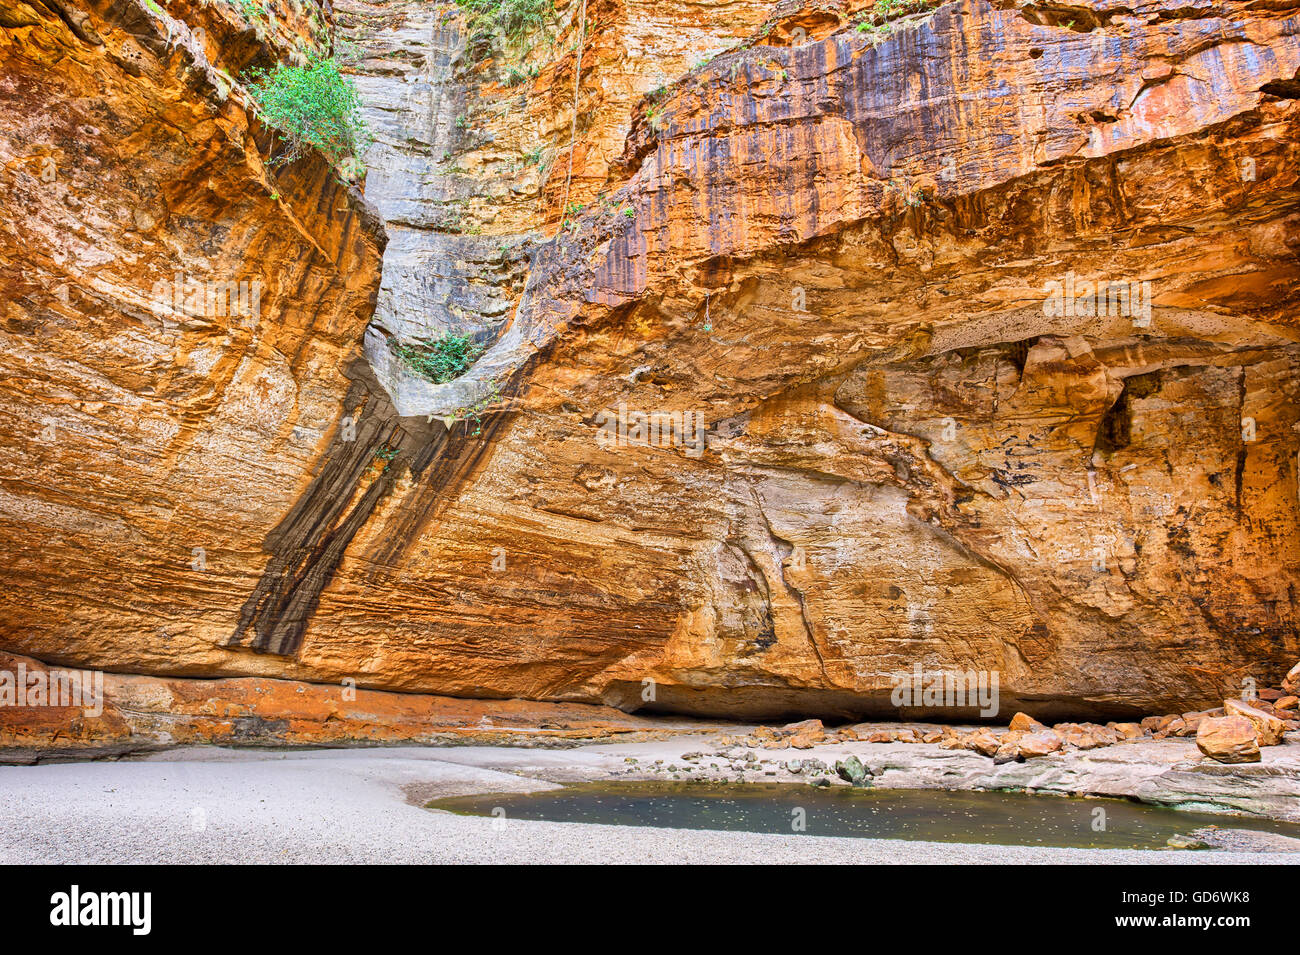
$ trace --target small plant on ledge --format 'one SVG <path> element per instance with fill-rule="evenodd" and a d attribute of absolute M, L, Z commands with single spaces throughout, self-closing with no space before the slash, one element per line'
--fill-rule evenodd
<path fill-rule="evenodd" d="M 927 12 L 941 5 L 941 0 L 876 0 L 872 7 L 865 11 L 865 17 L 856 26 L 858 32 L 886 35 L 892 31 L 891 21 L 916 13 Z"/>
<path fill-rule="evenodd" d="M 248 23 L 252 24 L 259 20 L 266 21 L 270 14 L 266 3 L 261 0 L 236 0 L 236 5 L 239 9 L 241 14 Z"/>
<path fill-rule="evenodd" d="M 468 15 L 469 38 L 466 49 L 473 61 L 486 60 L 494 50 L 498 33 L 517 48 L 521 48 L 531 31 L 547 26 L 555 17 L 554 0 L 454 0 Z"/>
<path fill-rule="evenodd" d="M 443 384 L 461 376 L 486 350 L 484 346 L 473 341 L 472 336 L 446 332 L 441 337 L 412 344 L 397 345 L 398 358 L 413 371 L 435 384 Z"/>
<path fill-rule="evenodd" d="M 488 393 L 470 406 L 458 408 L 453 414 L 454 419 L 467 422 L 467 432 L 472 437 L 482 436 L 484 418 L 491 407 L 501 401 L 502 396 L 499 383 L 495 378 L 487 382 Z M 472 430 L 468 430 L 470 425 L 474 426 Z"/>

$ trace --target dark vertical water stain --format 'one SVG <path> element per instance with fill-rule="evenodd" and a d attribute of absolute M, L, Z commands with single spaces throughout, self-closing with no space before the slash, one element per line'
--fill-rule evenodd
<path fill-rule="evenodd" d="M 391 492 L 398 477 L 408 470 L 417 488 L 398 510 L 396 526 L 374 557 L 378 571 L 389 569 L 402 558 L 432 517 L 479 464 L 508 415 L 490 413 L 472 435 L 472 422 L 458 421 L 449 430 L 440 420 L 399 416 L 364 360 L 356 359 L 346 374 L 352 383 L 344 402 L 343 414 L 311 484 L 262 544 L 271 559 L 241 610 L 238 623 L 225 646 L 281 655 L 293 655 L 299 648 L 308 625 L 353 540 Z M 512 394 L 527 371 L 527 367 L 510 380 Z M 366 485 L 367 475 L 378 466 L 383 470 Z"/>

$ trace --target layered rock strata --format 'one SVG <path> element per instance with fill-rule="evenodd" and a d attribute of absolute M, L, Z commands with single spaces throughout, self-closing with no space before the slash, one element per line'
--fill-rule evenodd
<path fill-rule="evenodd" d="M 1001 712 L 1072 719 L 1198 709 L 1280 679 L 1300 654 L 1296 252 L 1300 6 L 1212 4 L 1194 10 L 1157 1 L 1079 5 L 952 3 L 879 29 L 859 29 L 861 6 L 736 8 L 717 32 L 695 30 L 689 43 L 742 43 L 666 82 L 626 63 L 681 58 L 672 23 L 694 23 L 699 9 L 627 6 L 592 3 L 577 99 L 593 110 L 572 151 L 564 122 L 521 123 L 497 62 L 456 61 L 457 27 L 410 6 L 391 7 L 358 80 L 379 133 L 369 191 L 392 221 L 396 253 L 360 360 L 383 243 L 355 197 L 310 160 L 268 185 L 242 106 L 193 93 L 162 46 L 135 77 L 53 15 L 3 29 L 6 111 L 97 171 L 52 193 L 28 182 L 24 217 L 6 216 L 0 246 L 7 324 L 5 410 L 16 427 L 3 449 L 4 647 L 49 661 L 151 674 L 275 676 L 463 696 L 592 702 L 709 715 L 893 715 L 897 673 L 997 673 Z M 229 322 L 172 328 L 136 301 L 179 264 L 206 275 L 261 269 L 265 328 L 235 341 Z M 435 386 L 397 368 L 394 345 L 446 329 L 481 333 L 495 344 L 465 377 Z M 569 95 L 578 53 L 563 45 L 531 54 L 540 69 L 524 90 L 547 116 Z M 518 165 L 541 142 L 565 178 L 501 191 L 487 153 Z M 437 166 L 458 95 L 478 132 L 453 169 Z M 454 189 L 465 189 L 477 236 L 435 218 Z M 6 123 L 5 169 L 35 155 Z M 380 77 L 384 50 L 409 91 L 404 101 Z M 148 222 L 111 210 L 135 194 Z M 577 8 L 563 7 L 556 35 L 568 42 Z M 136 176 L 144 149 L 159 201 Z M 500 261 L 474 263 L 487 242 L 506 248 Z M 650 415 L 669 431 L 639 442 Z M 620 62 L 609 38 L 636 36 Z M 53 407 L 57 440 L 38 437 Z"/>

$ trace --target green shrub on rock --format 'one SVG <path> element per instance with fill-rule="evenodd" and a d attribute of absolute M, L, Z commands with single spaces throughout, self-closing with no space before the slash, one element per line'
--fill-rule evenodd
<path fill-rule="evenodd" d="M 529 33 L 545 26 L 553 19 L 555 14 L 553 0 L 455 0 L 456 4 L 467 13 L 469 30 L 467 49 L 473 59 L 482 60 L 491 54 L 498 34 L 502 35 L 517 47 L 521 45 Z"/>
<path fill-rule="evenodd" d="M 249 74 L 248 88 L 264 119 L 276 129 L 289 148 L 274 162 L 288 162 L 297 158 L 309 148 L 317 148 L 335 165 L 359 156 L 369 144 L 369 137 L 360 110 L 360 101 L 353 82 L 342 74 L 336 58 L 313 53 L 302 66 L 280 62 L 274 69 L 254 71 Z"/>
<path fill-rule="evenodd" d="M 474 342 L 470 336 L 448 332 L 438 338 L 414 344 L 406 344 L 397 346 L 397 356 L 409 367 L 418 374 L 436 384 L 446 383 L 462 375 L 485 351 L 484 346 Z"/>

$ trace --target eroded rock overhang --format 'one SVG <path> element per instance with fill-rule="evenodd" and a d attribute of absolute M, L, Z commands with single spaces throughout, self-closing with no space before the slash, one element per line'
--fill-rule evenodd
<path fill-rule="evenodd" d="M 274 188 L 241 135 L 240 110 L 175 117 L 188 94 L 148 58 L 136 79 L 47 16 L 55 40 L 19 25 L 28 85 L 7 87 L 15 116 L 68 115 L 61 149 L 84 149 L 86 122 L 103 132 L 64 215 L 65 191 L 31 192 L 41 227 L 6 236 L 5 261 L 41 264 L 10 296 L 9 327 L 53 330 L 41 348 L 14 340 L 7 408 L 37 436 L 45 422 L 32 395 L 55 403 L 61 442 L 17 441 L 5 457 L 6 646 L 48 660 L 168 675 L 263 674 L 467 696 L 575 700 L 716 714 L 892 714 L 892 676 L 912 669 L 999 672 L 1004 704 L 1048 717 L 1181 710 L 1215 702 L 1248 677 L 1269 686 L 1296 658 L 1297 511 L 1295 10 L 1171 7 L 1088 5 L 1093 21 L 1042 8 L 950 4 L 874 40 L 822 18 L 813 42 L 793 46 L 785 25 L 754 46 L 719 56 L 640 105 L 604 196 L 533 257 L 526 287 L 494 350 L 447 390 L 385 394 L 356 356 L 383 245 L 356 198 L 309 163 Z M 251 261 L 267 265 L 277 320 L 249 337 L 231 323 L 154 324 L 118 303 L 144 299 L 157 270 L 230 274 Z M 634 412 L 699 415 L 701 442 L 647 447 L 602 443 L 596 413 L 622 405 Z M 505 376 L 514 408 L 475 429 L 427 419 L 471 405 Z M 107 250 L 111 265 L 73 273 L 58 265 L 58 229 L 78 236 L 78 257 Z M 119 143 L 151 146 L 164 202 L 129 172 L 141 154 Z M 131 120 L 109 126 L 75 110 L 87 88 Z M 1081 292 L 1101 281 L 1129 294 L 1101 319 Z M 65 86 L 49 83 L 51 50 L 82 64 Z M 159 33 L 149 54 L 170 70 L 178 64 Z M 126 225 L 119 196 L 148 215 Z"/>
<path fill-rule="evenodd" d="M 839 234 L 862 223 L 908 212 L 920 220 L 940 218 L 964 202 L 1019 180 L 1055 179 L 1064 188 L 1090 163 L 1137 166 L 1140 153 L 1221 128 L 1235 118 L 1249 117 L 1294 79 L 1300 60 L 1295 11 L 1249 12 L 1227 4 L 1176 13 L 1157 3 L 1071 7 L 950 3 L 883 38 L 845 28 L 820 41 L 789 47 L 754 45 L 720 55 L 670 88 L 630 134 L 621 166 L 627 178 L 605 203 L 538 250 L 512 320 L 470 374 L 441 386 L 407 376 L 392 395 L 401 413 L 445 415 L 487 399 L 534 354 L 564 337 L 570 324 L 670 294 L 693 312 L 715 295 L 736 291 L 735 263 Z M 1016 309 L 1037 312 L 1046 292 L 1036 282 L 1019 298 L 1001 302 L 1009 326 L 1017 325 Z M 1246 183 L 1258 184 L 1257 158 L 1244 152 L 1230 175 L 1235 193 Z M 1154 307 L 1176 305 L 1177 280 L 1161 275 Z M 1079 323 L 1036 318 L 1034 331 L 1070 335 Z M 1158 273 L 1124 270 L 1124 280 L 1148 281 Z M 1104 204 L 1111 198 L 1101 193 L 1075 202 Z M 961 336 L 960 322 L 947 321 L 946 334 Z M 1159 203 L 1159 185 L 1153 181 L 1148 202 Z"/>

